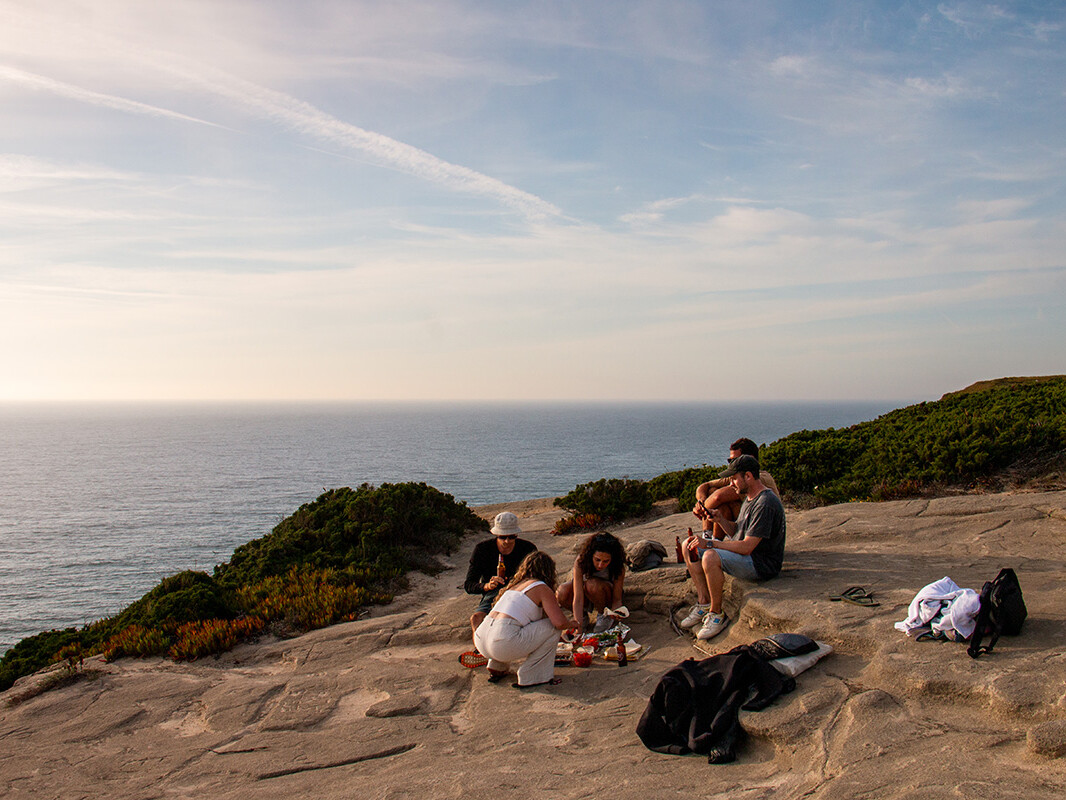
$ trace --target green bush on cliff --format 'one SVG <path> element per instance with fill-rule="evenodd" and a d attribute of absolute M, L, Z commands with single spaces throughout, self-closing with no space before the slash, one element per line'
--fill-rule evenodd
<path fill-rule="evenodd" d="M 60 651 L 78 643 L 80 639 L 77 629 L 70 628 L 62 630 L 53 630 L 25 638 L 9 649 L 0 662 L 0 691 L 9 688 L 17 678 L 30 674 L 51 664 Z"/>
<path fill-rule="evenodd" d="M 1066 447 L 1066 377 L 1020 382 L 1016 380 L 983 384 L 979 389 L 950 394 L 936 402 L 921 403 L 885 414 L 877 419 L 847 428 L 796 432 L 764 448 L 760 459 L 784 491 L 811 494 L 821 503 L 888 499 L 915 495 L 931 485 L 974 486 L 1015 465 L 1057 457 Z"/>
<path fill-rule="evenodd" d="M 697 467 L 688 467 L 680 470 L 664 473 L 647 482 L 648 488 L 653 501 L 659 501 L 671 498 L 680 498 L 687 490 L 693 494 L 693 505 L 695 487 L 713 477 L 717 477 L 717 472 L 722 468 L 704 465 Z"/>
<path fill-rule="evenodd" d="M 488 523 L 449 496 L 421 482 L 329 490 L 279 523 L 271 533 L 237 548 L 229 562 L 216 567 L 214 575 L 189 570 L 169 577 L 117 615 L 83 627 L 43 633 L 21 640 L 0 659 L 0 691 L 9 688 L 16 679 L 50 665 L 65 648 L 75 647 L 85 654 L 103 653 L 108 658 L 167 654 L 176 659 L 191 659 L 223 651 L 274 623 L 289 631 L 307 630 L 354 618 L 365 604 L 390 602 L 392 590 L 407 570 L 437 570 L 435 555 L 453 551 L 465 531 L 489 529 Z"/>
<path fill-rule="evenodd" d="M 177 624 L 212 618 L 225 619 L 233 618 L 239 611 L 231 591 L 224 590 L 207 572 L 185 571 L 164 579 L 153 589 L 109 621 L 109 627 L 119 629 L 132 625 L 138 625 L 148 628 L 160 628 L 170 624 Z"/>
<path fill-rule="evenodd" d="M 906 407 L 849 428 L 799 431 L 760 448 L 760 460 L 787 497 L 831 503 L 859 500 L 882 500 L 918 495 L 934 487 L 995 485 L 995 476 L 1013 468 L 1062 468 L 1066 446 L 1066 376 L 1040 378 L 1011 378 L 982 382 L 938 400 Z M 647 482 L 654 501 L 678 496 L 680 510 L 689 510 L 695 503 L 695 488 L 702 482 L 716 478 L 722 467 L 704 466 L 665 473 Z"/>
<path fill-rule="evenodd" d="M 352 566 L 363 569 L 375 579 L 390 578 L 414 568 L 430 568 L 432 560 L 425 557 L 454 550 L 465 531 L 489 529 L 487 523 L 452 497 L 422 483 L 384 484 L 377 489 L 365 483 L 357 489 L 343 488 L 328 491 L 284 520 L 269 534 L 237 548 L 229 562 L 216 568 L 215 577 L 223 586 L 234 587 L 255 583 L 270 577 L 284 574 L 294 567 L 342 570 Z"/>
<path fill-rule="evenodd" d="M 595 515 L 615 522 L 647 513 L 651 509 L 653 501 L 646 482 L 625 478 L 601 479 L 594 482 L 578 485 L 565 496 L 554 500 L 554 505 L 582 515 Z"/>

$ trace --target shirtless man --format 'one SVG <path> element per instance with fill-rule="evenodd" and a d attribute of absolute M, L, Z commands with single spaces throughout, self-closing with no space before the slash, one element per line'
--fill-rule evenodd
<path fill-rule="evenodd" d="M 705 540 L 710 536 L 720 540 L 725 537 L 723 529 L 711 519 L 711 511 L 719 507 L 728 520 L 735 520 L 740 508 L 742 498 L 738 495 L 729 478 L 720 478 L 701 484 L 696 491 L 697 502 L 693 509 L 693 514 L 701 520 Z M 729 462 L 741 455 L 749 455 L 757 459 L 759 454 L 758 447 L 750 438 L 740 438 L 730 445 Z M 760 481 L 780 498 L 780 493 L 772 476 L 765 470 L 760 471 Z"/>

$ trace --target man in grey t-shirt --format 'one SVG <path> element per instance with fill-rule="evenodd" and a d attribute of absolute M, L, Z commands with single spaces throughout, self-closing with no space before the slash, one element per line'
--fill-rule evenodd
<path fill-rule="evenodd" d="M 685 553 L 697 593 L 697 603 L 681 623 L 682 627 L 693 627 L 702 621 L 697 639 L 710 640 L 726 627 L 729 620 L 722 607 L 722 600 L 725 574 L 746 580 L 766 580 L 777 575 L 782 566 L 785 542 L 785 515 L 783 506 L 778 496 L 759 480 L 759 463 L 753 456 L 745 454 L 733 459 L 719 476 L 729 478 L 743 503 L 735 521 L 731 521 L 718 509 L 711 510 L 714 520 L 730 539 L 709 541 L 710 546 L 697 561 L 695 551 Z"/>

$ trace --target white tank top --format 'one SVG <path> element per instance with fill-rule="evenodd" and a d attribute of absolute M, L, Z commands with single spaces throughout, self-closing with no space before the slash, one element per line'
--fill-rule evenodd
<path fill-rule="evenodd" d="M 521 591 L 513 590 L 506 591 L 495 605 L 493 611 L 506 615 L 514 619 L 522 625 L 526 625 L 544 617 L 543 609 L 527 596 L 526 592 L 538 585 L 547 585 L 540 581 L 534 581 Z"/>

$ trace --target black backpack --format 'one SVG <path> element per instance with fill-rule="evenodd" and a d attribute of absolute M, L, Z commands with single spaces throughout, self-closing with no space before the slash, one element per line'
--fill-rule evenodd
<path fill-rule="evenodd" d="M 1018 579 L 1014 569 L 1004 567 L 993 581 L 985 582 L 980 593 L 980 607 L 975 628 L 967 651 L 972 659 L 992 651 L 1001 634 L 1018 635 L 1027 616 L 1027 611 Z M 990 637 L 986 646 L 981 646 L 981 641 L 986 636 Z"/>

